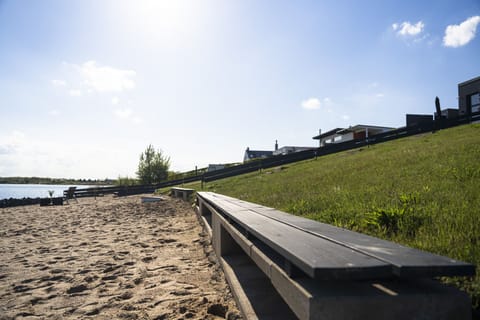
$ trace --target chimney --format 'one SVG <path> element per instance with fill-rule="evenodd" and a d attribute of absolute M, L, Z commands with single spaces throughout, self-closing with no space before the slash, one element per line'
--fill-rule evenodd
<path fill-rule="evenodd" d="M 278 151 L 278 140 L 276 140 L 275 145 L 275 151 Z"/>
<path fill-rule="evenodd" d="M 322 147 L 323 146 L 321 137 L 320 137 L 322 132 L 320 128 L 319 130 L 319 147 Z"/>

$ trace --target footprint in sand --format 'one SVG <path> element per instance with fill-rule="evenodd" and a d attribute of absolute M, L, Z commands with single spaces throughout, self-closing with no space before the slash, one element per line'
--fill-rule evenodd
<path fill-rule="evenodd" d="M 20 293 L 25 292 L 31 290 L 32 290 L 32 288 L 28 286 L 24 285 L 16 285 L 18 286 L 14 286 L 13 289 L 16 293 Z"/>
<path fill-rule="evenodd" d="M 70 287 L 67 291 L 66 290 L 67 294 L 71 294 L 80 293 L 86 290 L 88 290 L 88 287 L 86 285 L 82 284 L 79 285 Z"/>
<path fill-rule="evenodd" d="M 114 271 L 122 267 L 119 265 L 112 265 L 103 270 L 103 273 L 109 273 Z"/>
<path fill-rule="evenodd" d="M 34 297 L 29 301 L 31 305 L 35 305 L 45 300 L 45 298 L 43 297 Z"/>
<path fill-rule="evenodd" d="M 36 280 L 37 279 L 29 278 L 31 279 L 26 279 L 21 281 L 22 284 L 25 284 L 30 283 Z"/>
<path fill-rule="evenodd" d="M 129 292 L 124 292 L 124 293 L 117 297 L 117 299 L 122 300 L 127 300 L 132 298 L 133 297 L 133 293 Z"/>
<path fill-rule="evenodd" d="M 49 271 L 51 272 L 49 273 L 54 274 L 58 274 L 63 273 L 66 271 L 62 269 L 53 269 Z"/>
<path fill-rule="evenodd" d="M 91 283 L 97 280 L 100 277 L 93 275 L 95 276 L 88 276 L 84 278 L 84 281 L 88 283 Z"/>
<path fill-rule="evenodd" d="M 116 280 L 117 278 L 117 276 L 115 275 L 107 275 L 109 276 L 105 276 L 101 278 L 101 280 L 106 281 Z"/>
<path fill-rule="evenodd" d="M 162 244 L 168 243 L 172 243 L 178 241 L 175 239 L 170 238 L 166 238 L 164 239 L 159 239 L 158 242 Z"/>
<path fill-rule="evenodd" d="M 145 243 L 138 243 L 136 244 L 142 247 L 143 248 L 147 248 L 151 246 Z"/>
<path fill-rule="evenodd" d="M 149 263 L 156 259 L 156 256 L 147 256 L 141 259 L 143 263 L 144 262 L 145 263 Z"/>
<path fill-rule="evenodd" d="M 84 274 L 92 272 L 92 270 L 90 269 L 84 269 L 79 271 L 78 270 L 77 274 Z"/>

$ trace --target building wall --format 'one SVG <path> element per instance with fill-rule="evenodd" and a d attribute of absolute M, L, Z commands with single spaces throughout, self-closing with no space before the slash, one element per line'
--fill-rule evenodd
<path fill-rule="evenodd" d="M 326 137 L 323 137 L 320 141 L 320 147 L 322 147 L 328 144 L 341 142 L 337 140 L 340 138 L 338 137 L 342 137 L 341 136 L 337 134 L 334 134 Z"/>
<path fill-rule="evenodd" d="M 468 115 L 471 111 L 471 106 L 472 108 L 471 101 L 472 95 L 480 93 L 480 77 L 478 77 L 459 84 L 458 87 L 459 105 L 459 109 L 460 115 Z"/>
<path fill-rule="evenodd" d="M 411 114 L 407 114 L 406 117 L 406 125 L 407 127 L 419 125 L 426 123 L 428 124 L 432 123 L 433 119 L 432 115 L 425 115 Z"/>
<path fill-rule="evenodd" d="M 366 137 L 366 131 L 361 131 L 357 132 L 354 132 L 354 137 L 355 141 L 357 139 L 365 139 Z"/>
<path fill-rule="evenodd" d="M 209 164 L 207 171 L 208 172 L 210 172 L 223 169 L 225 168 L 225 165 L 221 164 Z"/>
<path fill-rule="evenodd" d="M 334 142 L 338 143 L 354 140 L 354 134 L 353 132 L 349 132 L 345 134 L 343 135 L 342 135 L 340 140 Z"/>

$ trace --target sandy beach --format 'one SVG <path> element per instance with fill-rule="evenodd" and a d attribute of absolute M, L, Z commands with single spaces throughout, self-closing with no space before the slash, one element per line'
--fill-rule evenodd
<path fill-rule="evenodd" d="M 139 196 L 117 198 L 107 196 L 96 199 L 83 198 L 65 205 L 51 207 L 29 206 L 0 209 L 0 319 L 213 319 L 240 319 L 239 312 L 216 260 L 207 237 L 203 232 L 190 205 L 180 200 L 166 197 L 164 201 L 142 204 Z"/>

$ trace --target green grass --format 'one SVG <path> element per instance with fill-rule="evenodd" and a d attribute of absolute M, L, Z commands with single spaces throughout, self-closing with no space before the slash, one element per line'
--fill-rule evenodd
<path fill-rule="evenodd" d="M 272 207 L 286 212 L 383 238 L 424 250 L 480 265 L 480 124 L 463 126 L 428 134 L 419 135 L 369 147 L 340 153 L 298 163 L 208 183 L 203 190 L 216 192 Z M 472 296 L 474 308 L 480 306 L 480 276 L 472 278 L 462 278 L 444 279 L 468 292 Z M 200 183 L 193 183 L 185 186 L 200 190 Z"/>

